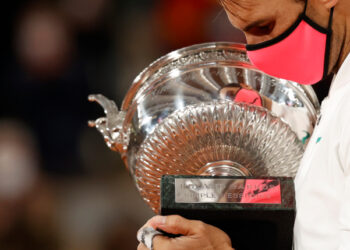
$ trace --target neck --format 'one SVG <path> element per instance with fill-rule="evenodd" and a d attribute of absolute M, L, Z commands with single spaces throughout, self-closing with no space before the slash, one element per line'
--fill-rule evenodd
<path fill-rule="evenodd" d="M 348 20 L 347 25 L 344 32 L 345 32 L 345 37 L 342 44 L 340 51 L 340 54 L 339 59 L 337 63 L 335 68 L 336 72 L 337 72 L 350 52 L 350 20 Z"/>
<path fill-rule="evenodd" d="M 350 52 L 350 2 L 346 1 L 340 1 L 338 5 L 337 5 L 335 9 L 338 13 L 337 14 L 338 18 L 335 21 L 333 30 L 334 36 L 333 41 L 334 47 L 332 48 L 333 52 L 331 52 L 337 59 L 334 58 L 333 62 L 333 67 L 332 72 L 337 73 L 339 69 Z"/>

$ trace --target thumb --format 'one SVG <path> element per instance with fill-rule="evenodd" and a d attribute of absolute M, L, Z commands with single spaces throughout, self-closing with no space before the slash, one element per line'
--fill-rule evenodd
<path fill-rule="evenodd" d="M 167 216 L 156 216 L 154 217 L 149 221 L 149 225 L 156 229 L 160 229 L 168 233 L 175 234 L 179 234 L 188 236 L 189 235 L 194 235 L 202 222 L 198 221 L 185 219 L 185 218 L 178 215 L 171 215 Z"/>

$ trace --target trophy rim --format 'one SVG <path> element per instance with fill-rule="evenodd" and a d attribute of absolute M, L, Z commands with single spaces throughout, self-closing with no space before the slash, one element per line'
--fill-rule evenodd
<path fill-rule="evenodd" d="M 234 50 L 242 53 L 243 57 L 241 61 L 226 58 L 222 59 L 203 61 L 201 63 L 208 63 L 211 61 L 217 63 L 221 61 L 227 63 L 232 62 L 235 64 L 240 63 L 244 67 L 249 67 L 250 69 L 260 73 L 278 81 L 285 81 L 285 83 L 291 85 L 304 95 L 304 98 L 310 102 L 315 113 L 315 117 L 319 116 L 320 108 L 320 104 L 315 92 L 311 86 L 307 85 L 302 85 L 295 82 L 271 76 L 263 72 L 252 64 L 246 54 L 245 45 L 241 43 L 229 42 L 209 42 L 205 43 L 202 43 L 189 46 L 175 50 L 159 58 L 154 61 L 136 76 L 123 101 L 121 106 L 121 110 L 128 111 L 134 101 L 136 96 L 142 88 L 147 89 L 160 79 L 158 77 L 150 80 L 151 76 L 175 60 L 204 51 L 217 51 L 222 50 L 227 51 Z M 178 69 L 176 68 L 160 76 L 162 77 L 171 75 L 171 72 Z M 194 63 L 183 65 L 183 68 L 188 67 L 191 65 L 198 65 L 199 63 Z"/>

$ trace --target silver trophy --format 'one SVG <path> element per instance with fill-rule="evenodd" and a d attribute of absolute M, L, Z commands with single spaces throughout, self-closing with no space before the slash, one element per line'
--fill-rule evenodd
<path fill-rule="evenodd" d="M 177 50 L 162 57 L 151 64 L 136 77 L 124 100 L 120 111 L 114 102 L 101 95 L 90 95 L 88 100 L 98 102 L 104 109 L 106 116 L 89 122 L 90 126 L 96 127 L 102 134 L 109 148 L 120 153 L 141 195 L 154 212 L 158 213 L 160 208 L 160 183 L 163 175 L 224 176 L 241 176 L 245 177 L 264 176 L 278 176 L 295 177 L 307 140 L 311 133 L 319 111 L 319 103 L 311 86 L 303 86 L 293 82 L 272 77 L 258 70 L 250 63 L 243 45 L 224 42 L 215 42 L 196 45 Z"/>

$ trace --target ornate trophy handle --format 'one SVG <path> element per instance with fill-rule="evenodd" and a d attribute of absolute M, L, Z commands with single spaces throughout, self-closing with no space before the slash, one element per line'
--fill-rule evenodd
<path fill-rule="evenodd" d="M 110 100 L 104 96 L 100 94 L 95 94 L 87 96 L 90 102 L 96 102 L 102 106 L 106 115 L 106 117 L 99 118 L 94 121 L 89 121 L 88 124 L 91 127 L 95 127 L 103 136 L 106 143 L 109 148 L 113 150 L 121 153 L 127 151 L 127 146 L 129 142 L 129 129 L 124 129 L 123 125 L 126 113 L 125 111 L 119 111 L 114 101 Z"/>

